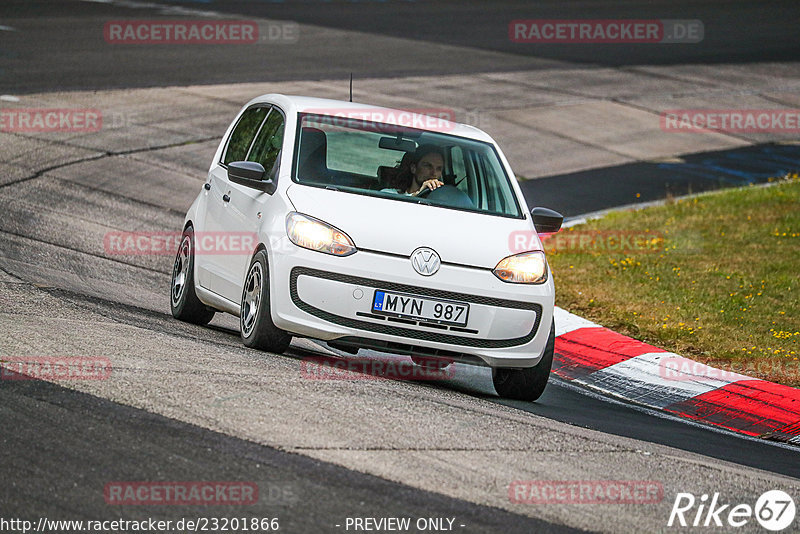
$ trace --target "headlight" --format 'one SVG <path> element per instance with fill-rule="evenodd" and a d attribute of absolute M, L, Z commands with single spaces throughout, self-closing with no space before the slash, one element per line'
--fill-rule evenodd
<path fill-rule="evenodd" d="M 534 251 L 516 255 L 505 258 L 498 263 L 493 272 L 500 280 L 511 283 L 534 284 L 539 284 L 544 283 L 547 279 L 547 265 L 544 252 L 540 251 Z"/>
<path fill-rule="evenodd" d="M 326 223 L 292 211 L 286 218 L 286 228 L 289 239 L 297 246 L 337 256 L 349 256 L 358 250 L 349 236 L 340 230 Z"/>

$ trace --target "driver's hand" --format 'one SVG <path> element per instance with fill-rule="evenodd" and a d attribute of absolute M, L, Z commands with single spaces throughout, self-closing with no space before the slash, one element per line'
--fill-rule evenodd
<path fill-rule="evenodd" d="M 432 191 L 444 185 L 442 181 L 435 179 L 431 179 L 423 182 L 422 187 L 413 195 L 416 196 L 422 193 L 425 189 L 429 189 Z"/>

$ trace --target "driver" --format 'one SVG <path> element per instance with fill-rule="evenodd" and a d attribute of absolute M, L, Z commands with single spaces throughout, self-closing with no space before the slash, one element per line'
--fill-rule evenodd
<path fill-rule="evenodd" d="M 443 151 L 440 147 L 433 145 L 421 145 L 412 153 L 407 153 L 402 159 L 397 173 L 391 181 L 389 188 L 384 191 L 416 196 L 426 190 L 434 190 L 444 185 L 442 178 L 444 163 Z"/>

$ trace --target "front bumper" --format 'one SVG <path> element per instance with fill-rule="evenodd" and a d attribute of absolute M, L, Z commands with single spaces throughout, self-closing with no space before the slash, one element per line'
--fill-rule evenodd
<path fill-rule="evenodd" d="M 340 339 L 351 344 L 361 342 L 374 348 L 385 346 L 388 351 L 407 346 L 406 353 L 433 354 L 464 354 L 467 358 L 454 358 L 462 361 L 479 360 L 493 367 L 529 367 L 537 364 L 545 348 L 553 315 L 553 280 L 537 286 L 510 284 L 500 281 L 487 269 L 444 264 L 434 276 L 422 277 L 415 272 L 407 258 L 363 251 L 347 257 L 335 257 L 295 247 L 290 253 L 270 254 L 270 278 L 272 318 L 276 326 L 294 334 L 326 340 Z M 408 319 L 389 318 L 372 313 L 371 306 L 375 289 L 385 290 L 470 303 L 469 322 L 463 327 L 436 324 Z"/>

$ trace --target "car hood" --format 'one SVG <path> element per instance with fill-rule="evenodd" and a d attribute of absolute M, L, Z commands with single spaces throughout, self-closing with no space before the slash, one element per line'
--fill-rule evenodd
<path fill-rule="evenodd" d="M 530 219 L 516 219 L 470 212 L 301 185 L 293 184 L 287 190 L 287 195 L 297 211 L 329 223 L 349 235 L 358 249 L 410 256 L 415 249 L 423 246 L 435 249 L 443 262 L 493 269 L 500 260 L 511 255 L 529 250 L 542 250 L 541 242 L 533 229 Z"/>

